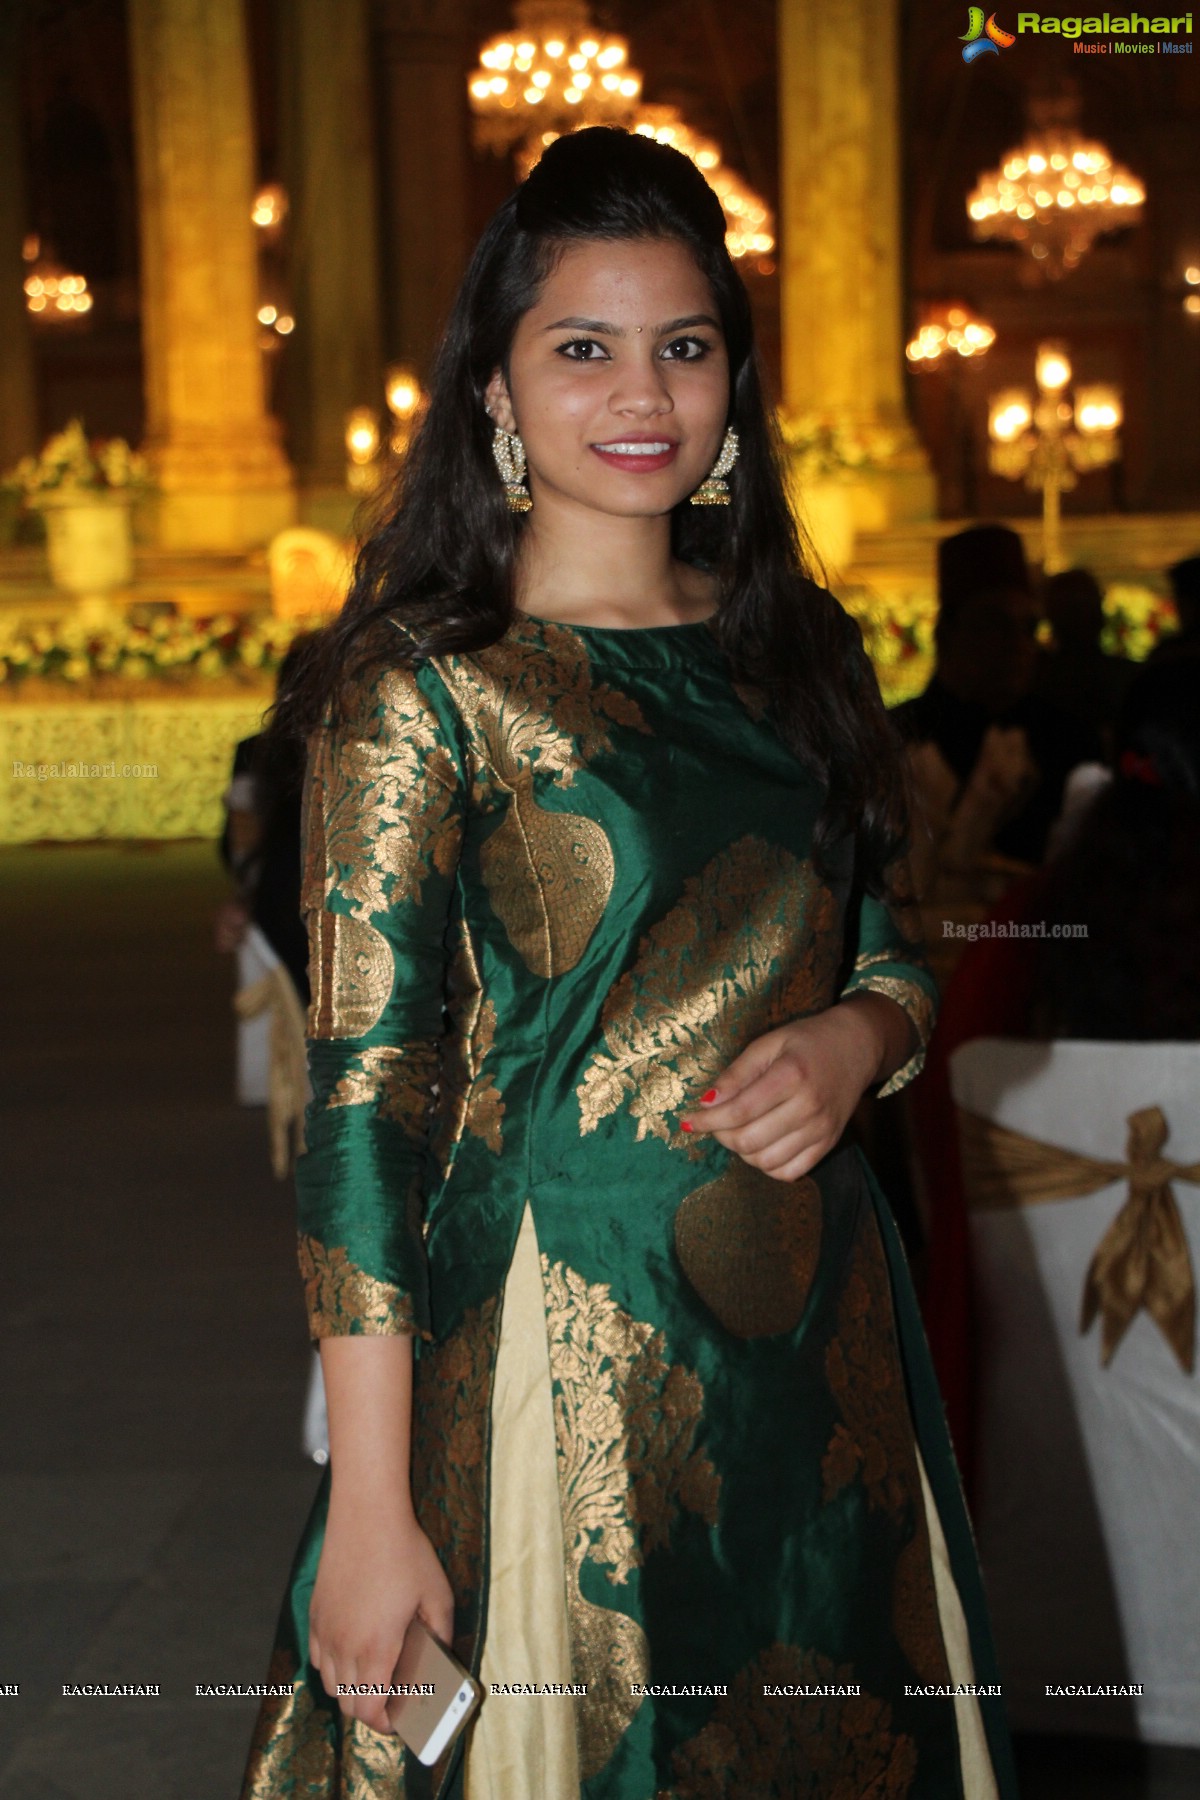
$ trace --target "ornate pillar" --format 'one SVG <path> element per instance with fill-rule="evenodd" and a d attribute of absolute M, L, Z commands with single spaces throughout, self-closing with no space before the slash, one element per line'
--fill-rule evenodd
<path fill-rule="evenodd" d="M 147 446 L 160 490 L 158 533 L 165 547 L 237 550 L 263 542 L 294 517 L 294 494 L 276 423 L 267 414 L 256 318 L 257 282 L 251 213 L 254 179 L 253 130 L 242 0 L 129 0 L 129 15 L 140 197 L 143 333 L 146 372 Z"/>
<path fill-rule="evenodd" d="M 468 252 L 467 200 L 468 132 L 466 80 L 469 65 L 466 0 L 376 0 L 376 15 L 383 55 L 384 137 L 383 175 L 387 286 L 386 329 L 389 356 L 415 362 L 423 375 L 465 266 Z"/>
<path fill-rule="evenodd" d="M 903 381 L 903 314 L 900 228 L 897 0 L 779 0 L 782 389 L 785 409 L 869 433 L 881 429 L 895 441 L 887 471 L 856 481 L 855 508 L 860 525 L 871 526 L 933 515 L 935 488 L 927 463 L 907 417 Z"/>
<path fill-rule="evenodd" d="M 384 365 L 381 339 L 377 188 L 369 62 L 368 0 L 285 0 L 280 9 L 282 175 L 289 197 L 288 240 L 291 304 L 298 324 L 286 347 L 290 446 L 300 482 L 302 509 L 318 523 L 354 504 L 345 491 L 345 416 L 355 405 L 383 406 Z"/>
<path fill-rule="evenodd" d="M 5 347 L 0 355 L 0 474 L 5 472 L 22 456 L 37 450 L 38 428 L 32 342 L 23 288 L 26 271 L 22 256 L 23 239 L 27 228 L 19 97 L 19 48 L 23 8 L 17 4 L 0 10 L 0 343 Z"/>

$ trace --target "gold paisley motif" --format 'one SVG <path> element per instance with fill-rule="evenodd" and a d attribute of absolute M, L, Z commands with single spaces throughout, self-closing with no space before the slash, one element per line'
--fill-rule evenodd
<path fill-rule="evenodd" d="M 782 847 L 748 834 L 720 853 L 685 883 L 679 902 L 641 939 L 635 964 L 612 988 L 601 1013 L 606 1049 L 594 1055 L 578 1092 L 583 1136 L 625 1104 L 636 1121 L 638 1141 L 650 1134 L 698 1159 L 706 1149 L 672 1124 L 670 1116 L 686 1106 L 752 1039 L 781 1024 L 827 1007 L 833 1001 L 840 948 L 836 902 L 810 865 Z"/>
<path fill-rule="evenodd" d="M 482 1578 L 485 1506 L 486 1432 L 499 1323 L 499 1299 L 494 1297 L 466 1313 L 460 1325 L 440 1343 L 422 1347 L 415 1369 L 413 1414 L 412 1477 L 416 1508 L 421 1525 L 440 1556 L 460 1612 L 468 1612 L 479 1595 Z"/>
<path fill-rule="evenodd" d="M 692 1286 L 726 1329 L 739 1337 L 752 1338 L 793 1331 L 801 1321 L 816 1271 L 822 1235 L 822 1199 L 816 1183 L 808 1177 L 784 1183 L 735 1157 L 720 1175 L 689 1193 L 675 1212 L 675 1241 L 678 1258 Z"/>
<path fill-rule="evenodd" d="M 627 1614 L 591 1602 L 582 1594 L 580 1577 L 585 1561 L 598 1565 L 612 1585 L 621 1586 L 652 1549 L 665 1545 L 681 1507 L 716 1522 L 721 1477 L 694 1441 L 705 1403 L 702 1386 L 693 1371 L 666 1361 L 663 1333 L 634 1318 L 614 1301 L 608 1284 L 591 1284 L 565 1264 L 541 1254 L 546 1307 L 568 1587 L 568 1613 L 576 1678 L 587 1683 L 587 1698 L 579 1706 L 581 1774 L 586 1780 L 606 1764 L 641 1703 L 629 1684 L 647 1680 L 648 1648 L 641 1626 Z"/>
<path fill-rule="evenodd" d="M 660 1792 L 656 1800 L 781 1800 L 907 1800 L 917 1773 L 917 1749 L 909 1735 L 893 1731 L 890 1705 L 868 1693 L 776 1696 L 763 1692 L 769 1687 L 859 1687 L 852 1665 L 837 1666 L 827 1655 L 777 1643 L 737 1674 L 700 1733 L 672 1753 L 673 1786 Z"/>
<path fill-rule="evenodd" d="M 446 1004 L 450 1025 L 442 1046 L 436 1119 L 431 1146 L 445 1177 L 449 1174 L 457 1146 L 466 1132 L 480 1139 L 498 1156 L 503 1148 L 502 1125 L 505 1105 L 492 1073 L 483 1073 L 483 1066 L 494 1044 L 497 1017 L 494 1003 L 483 996 L 482 981 L 469 925 L 461 917 L 457 924 L 458 942 L 446 975 Z"/>
<path fill-rule="evenodd" d="M 321 908 L 309 914 L 311 1004 L 308 1012 L 307 1036 L 320 1039 L 361 1037 L 378 1022 L 391 996 L 396 970 L 388 941 L 371 924 Z"/>
<path fill-rule="evenodd" d="M 417 1332 L 411 1296 L 396 1286 L 370 1275 L 351 1260 L 344 1246 L 328 1247 L 311 1234 L 298 1234 L 298 1259 L 305 1288 L 310 1334 L 313 1338 L 342 1335 L 390 1335 Z"/>
<path fill-rule="evenodd" d="M 636 702 L 617 688 L 593 683 L 586 648 L 579 635 L 567 627 L 541 622 L 518 627 L 497 643 L 475 654 L 434 659 L 466 725 L 473 766 L 472 801 L 486 810 L 506 805 L 505 817 L 481 850 L 481 873 L 493 905 L 513 945 L 532 972 L 547 978 L 577 965 L 611 897 L 615 863 L 610 842 L 599 822 L 580 814 L 552 811 L 536 803 L 534 775 L 549 776 L 557 787 L 571 787 L 578 769 L 594 756 L 612 749 L 610 722 L 646 733 L 650 730 Z"/>
<path fill-rule="evenodd" d="M 615 860 L 608 836 L 596 820 L 574 813 L 552 812 L 536 804 L 531 776 L 516 785 L 505 818 L 482 847 L 480 862 L 483 883 L 512 944 L 533 973 L 546 978 L 575 968 L 607 906 L 615 876 Z"/>
<path fill-rule="evenodd" d="M 326 1103 L 326 1110 L 359 1105 L 373 1105 L 381 1116 L 401 1125 L 415 1142 L 423 1142 L 427 1118 L 433 1106 L 433 1086 L 438 1076 L 439 1040 L 425 1037 L 409 1040 L 397 1046 L 377 1046 L 354 1052 L 350 1063 L 333 1088 Z"/>
<path fill-rule="evenodd" d="M 262 1701 L 254 1732 L 239 1800 L 277 1800 L 285 1794 L 300 1800 L 329 1800 L 335 1787 L 336 1755 L 332 1717 L 315 1706 L 309 1687 L 297 1677 L 296 1658 L 285 1649 L 275 1649 L 266 1680 L 271 1687 L 293 1683 L 290 1695 L 270 1695 Z"/>
<path fill-rule="evenodd" d="M 867 1206 L 861 1216 L 839 1305 L 835 1333 L 826 1350 L 825 1365 L 827 1379 L 841 1416 L 822 1461 L 823 1497 L 827 1503 L 853 1482 L 861 1482 L 871 1510 L 881 1509 L 899 1521 L 918 1499 L 920 1492 L 912 1423 L 897 1343 L 888 1270 L 874 1214 Z"/>
<path fill-rule="evenodd" d="M 351 725 L 336 733 L 324 726 L 313 736 L 305 787 L 303 910 L 311 911 L 336 894 L 354 918 L 367 921 L 401 899 L 419 903 L 423 882 L 434 868 L 444 875 L 453 870 L 461 838 L 457 770 L 434 711 L 409 668 L 393 668 L 374 673 L 359 683 L 351 705 Z"/>

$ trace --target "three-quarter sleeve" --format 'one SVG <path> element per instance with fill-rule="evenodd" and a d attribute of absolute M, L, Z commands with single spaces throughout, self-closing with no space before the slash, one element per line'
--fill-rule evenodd
<path fill-rule="evenodd" d="M 877 1091 L 883 1097 L 898 1091 L 921 1072 L 938 1005 L 938 988 L 925 960 L 919 909 L 912 899 L 905 864 L 893 869 L 892 899 L 887 902 L 858 889 L 848 910 L 846 925 L 846 963 L 850 969 L 838 998 L 844 999 L 861 992 L 876 992 L 897 1003 L 909 1016 L 915 1031 L 913 1053 Z"/>
<path fill-rule="evenodd" d="M 309 939 L 308 1063 L 312 1094 L 305 1113 L 305 1147 L 296 1164 L 300 1263 L 312 1336 L 430 1334 L 429 1297 L 422 1228 L 424 1164 L 443 1024 L 447 923 L 461 843 L 464 787 L 448 700 L 435 675 L 404 667 L 387 669 L 362 681 L 345 725 L 320 727 L 311 742 L 305 782 L 302 903 Z"/>

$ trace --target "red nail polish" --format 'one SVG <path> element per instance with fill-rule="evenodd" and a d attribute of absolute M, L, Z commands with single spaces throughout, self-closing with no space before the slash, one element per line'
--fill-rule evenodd
<path fill-rule="evenodd" d="M 711 1088 L 703 1094 L 701 1098 L 701 1104 L 713 1103 L 717 1098 L 717 1089 Z"/>
<path fill-rule="evenodd" d="M 690 1132 L 694 1129 L 690 1122 L 685 1120 L 686 1121 L 681 1121 L 680 1127 L 681 1131 Z"/>

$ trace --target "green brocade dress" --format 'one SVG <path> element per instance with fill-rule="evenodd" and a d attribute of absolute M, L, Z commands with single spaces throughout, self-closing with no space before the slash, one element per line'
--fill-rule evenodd
<path fill-rule="evenodd" d="M 301 1261 L 312 1334 L 414 1333 L 413 1498 L 456 1594 L 455 1652 L 488 1686 L 478 1718 L 433 1768 L 339 1712 L 307 1660 L 307 1615 L 327 1510 L 327 1471 L 295 1559 L 242 1800 L 997 1800 L 1015 1795 L 1001 1700 L 960 1691 L 997 1682 L 975 1551 L 905 1261 L 888 1208 L 858 1148 L 844 1142 L 801 1181 L 778 1182 L 677 1121 L 753 1038 L 865 989 L 888 995 L 913 1020 L 915 1050 L 888 1090 L 918 1072 L 936 992 L 904 919 L 861 891 L 848 841 L 819 877 L 810 853 L 822 793 L 729 666 L 707 622 L 629 630 L 562 625 L 521 615 L 496 644 L 363 677 L 350 724 L 316 734 L 306 779 L 304 901 L 311 944 L 310 1101 L 297 1177 Z M 536 1371 L 521 1408 L 495 1371 L 505 1356 Z M 537 1444 L 548 1446 L 549 1488 L 535 1471 Z"/>

